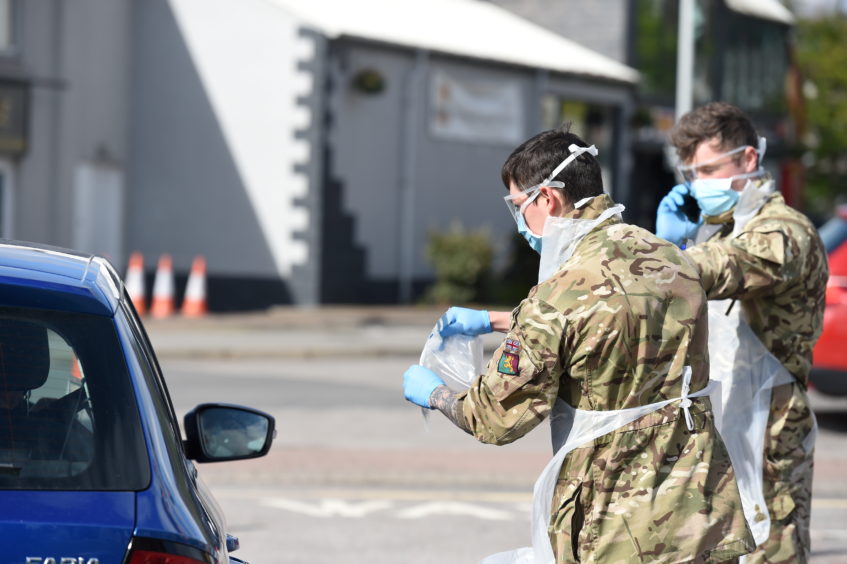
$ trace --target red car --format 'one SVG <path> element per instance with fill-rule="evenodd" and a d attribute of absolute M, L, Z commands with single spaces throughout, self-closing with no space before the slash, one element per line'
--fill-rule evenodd
<path fill-rule="evenodd" d="M 830 274 L 827 289 L 823 331 L 813 351 L 813 366 L 811 376 L 812 386 L 823 393 L 835 395 L 847 395 L 847 206 L 841 206 L 835 216 L 820 228 L 820 234 L 828 253 Z"/>

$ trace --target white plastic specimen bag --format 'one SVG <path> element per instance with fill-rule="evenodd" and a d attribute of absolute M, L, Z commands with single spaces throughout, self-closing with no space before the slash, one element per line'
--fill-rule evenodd
<path fill-rule="evenodd" d="M 459 392 L 469 389 L 471 383 L 483 370 L 483 345 L 480 337 L 461 335 L 454 335 L 443 339 L 439 333 L 438 323 L 431 332 L 424 346 L 420 359 L 419 364 L 435 372 L 451 390 Z"/>

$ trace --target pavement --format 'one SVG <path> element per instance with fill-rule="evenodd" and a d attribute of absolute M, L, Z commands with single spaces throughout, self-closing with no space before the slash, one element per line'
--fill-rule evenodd
<path fill-rule="evenodd" d="M 187 318 L 176 316 L 164 319 L 144 318 L 144 324 L 158 356 L 167 359 L 232 358 L 336 358 L 343 357 L 418 356 L 429 333 L 446 308 L 425 306 L 323 306 L 319 307 L 275 307 L 265 311 L 233 314 L 210 314 L 201 318 Z M 484 337 L 485 348 L 492 350 L 498 346 L 503 335 L 493 334 Z"/>

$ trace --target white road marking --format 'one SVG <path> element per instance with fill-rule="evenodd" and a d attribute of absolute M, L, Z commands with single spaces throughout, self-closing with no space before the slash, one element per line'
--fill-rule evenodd
<path fill-rule="evenodd" d="M 437 515 L 465 515 L 487 520 L 509 520 L 514 517 L 510 512 L 459 502 L 443 501 L 445 502 L 433 502 L 412 506 L 397 512 L 398 517 L 404 519 L 415 519 Z"/>
<path fill-rule="evenodd" d="M 355 503 L 337 499 L 320 499 L 317 504 L 282 498 L 271 498 L 263 501 L 264 505 L 316 517 L 328 518 L 336 516 L 350 518 L 362 518 L 371 513 L 391 508 L 393 505 L 390 501 L 378 500 Z"/>
<path fill-rule="evenodd" d="M 345 518 L 363 518 L 373 513 L 393 510 L 396 505 L 392 500 L 377 500 L 353 502 L 332 498 L 321 499 L 310 502 L 290 498 L 274 497 L 262 500 L 262 505 L 318 518 L 340 517 Z M 417 519 L 440 515 L 461 515 L 486 520 L 510 520 L 521 517 L 524 512 L 520 504 L 515 504 L 517 512 L 454 501 L 434 501 L 410 506 L 388 513 L 388 516 L 402 519 Z"/>
<path fill-rule="evenodd" d="M 306 488 L 298 491 L 279 489 L 275 491 L 284 495 L 286 499 L 320 499 L 325 498 L 351 500 L 382 500 L 418 502 L 433 501 L 457 501 L 491 503 L 530 503 L 532 499 L 532 491 L 512 492 L 507 491 L 499 492 L 490 492 L 467 490 L 426 490 L 347 488 Z M 215 488 L 215 495 L 220 498 L 259 499 L 265 498 L 267 494 L 266 490 L 235 487 L 220 486 Z"/>

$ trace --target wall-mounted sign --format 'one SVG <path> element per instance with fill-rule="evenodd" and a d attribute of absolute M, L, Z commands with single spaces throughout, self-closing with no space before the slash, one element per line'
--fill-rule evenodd
<path fill-rule="evenodd" d="M 515 145 L 524 140 L 525 135 L 524 102 L 520 83 L 516 81 L 458 77 L 434 69 L 431 78 L 431 102 L 430 131 L 436 137 L 461 141 Z"/>
<path fill-rule="evenodd" d="M 9 82 L 0 82 L 0 153 L 15 156 L 19 156 L 25 153 L 27 145 L 26 133 L 28 96 L 28 90 L 25 84 Z"/>

